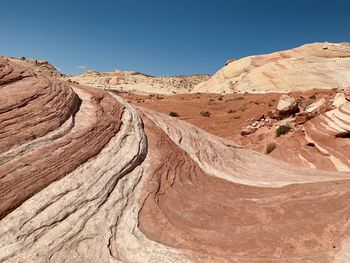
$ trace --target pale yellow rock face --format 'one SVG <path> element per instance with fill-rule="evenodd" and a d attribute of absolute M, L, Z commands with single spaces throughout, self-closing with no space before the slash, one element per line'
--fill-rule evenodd
<path fill-rule="evenodd" d="M 295 98 L 291 97 L 287 95 L 282 95 L 279 100 L 277 106 L 277 110 L 280 111 L 287 111 L 291 109 L 296 106 L 297 102 L 296 102 Z"/>
<path fill-rule="evenodd" d="M 105 89 L 120 91 L 130 91 L 138 93 L 148 93 L 167 94 L 188 93 L 199 83 L 209 79 L 209 75 L 200 75 L 176 76 L 156 77 L 144 74 L 134 71 L 128 71 L 114 70 L 111 72 L 100 72 L 89 70 L 81 75 L 72 77 L 64 77 L 64 79 L 76 82 L 80 84 Z"/>
<path fill-rule="evenodd" d="M 349 72 L 350 62 L 350 47 L 349 43 L 315 43 L 304 45 L 290 50 L 282 51 L 264 55 L 260 55 L 243 58 L 232 62 L 228 64 L 217 72 L 208 80 L 197 85 L 191 92 L 230 92 L 234 91 L 241 92 L 255 92 L 259 93 L 270 92 L 278 92 L 303 91 L 315 88 L 326 89 L 339 88 L 345 88 L 350 86 L 350 76 Z"/>
<path fill-rule="evenodd" d="M 339 107 L 345 104 L 347 101 L 344 94 L 342 93 L 337 93 L 333 101 L 333 105 L 337 107 Z"/>

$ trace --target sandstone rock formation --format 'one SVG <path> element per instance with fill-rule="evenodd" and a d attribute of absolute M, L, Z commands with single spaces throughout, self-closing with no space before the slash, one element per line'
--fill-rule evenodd
<path fill-rule="evenodd" d="M 311 113 L 315 111 L 324 105 L 326 101 L 324 98 L 322 98 L 318 100 L 311 104 L 306 107 L 305 112 L 307 113 Z"/>
<path fill-rule="evenodd" d="M 25 62 L 1 58 L 0 64 L 0 262 L 277 262 L 345 262 L 349 260 L 350 216 L 350 173 L 299 168 L 242 147 L 175 118 L 140 107 L 136 108 L 118 97 L 105 91 L 61 81 L 36 71 Z M 345 139 L 349 131 L 350 108 L 347 104 L 311 123 L 306 129 L 308 142 L 319 141 L 316 146 L 326 154 L 329 150 L 327 138 Z M 347 147 L 335 155 L 337 166 L 347 165 Z"/>
<path fill-rule="evenodd" d="M 277 105 L 277 108 L 276 108 L 279 113 L 284 114 L 294 113 L 299 110 L 298 108 L 298 104 L 296 99 L 285 94 L 280 97 L 280 98 Z"/>
<path fill-rule="evenodd" d="M 168 94 L 187 93 L 192 90 L 195 85 L 208 79 L 208 75 L 171 76 L 167 77 L 156 77 L 133 71 L 125 71 L 115 70 L 111 72 L 100 72 L 89 70 L 81 75 L 72 77 L 67 77 L 66 79 L 83 85 L 120 91 L 130 91 L 146 93 Z"/>
<path fill-rule="evenodd" d="M 346 103 L 347 103 L 346 97 L 344 93 L 337 93 L 334 99 L 332 104 L 336 107 L 339 107 L 345 104 Z"/>
<path fill-rule="evenodd" d="M 350 151 L 348 150 L 350 145 L 350 102 L 338 107 L 338 108 L 324 113 L 312 119 L 305 124 L 302 130 L 298 131 L 290 138 L 280 145 L 272 154 L 272 156 L 303 166 L 314 168 L 315 167 L 328 170 L 335 170 L 347 172 L 350 172 Z"/>
<path fill-rule="evenodd" d="M 26 64 L 36 73 L 44 74 L 51 77 L 58 78 L 65 76 L 56 68 L 46 60 L 39 60 L 22 57 L 21 58 L 11 57 L 9 57 L 13 60 L 23 64 L 24 63 Z M 0 59 L 6 59 L 6 57 L 0 55 Z"/>
<path fill-rule="evenodd" d="M 350 47 L 349 43 L 316 43 L 305 45 L 289 50 L 263 55 L 252 56 L 236 60 L 228 64 L 213 75 L 209 80 L 199 84 L 191 92 L 230 92 L 234 91 L 239 92 L 276 92 L 305 91 L 313 88 L 328 89 L 350 87 L 350 80 L 348 70 L 350 66 Z"/>

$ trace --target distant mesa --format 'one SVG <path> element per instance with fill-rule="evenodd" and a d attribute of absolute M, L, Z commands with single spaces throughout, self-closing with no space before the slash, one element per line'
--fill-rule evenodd
<path fill-rule="evenodd" d="M 65 80 L 69 80 L 80 84 L 106 89 L 120 91 L 129 91 L 145 93 L 171 94 L 184 93 L 188 93 L 199 83 L 208 79 L 209 75 L 201 75 L 175 76 L 157 77 L 145 74 L 135 71 L 124 71 L 116 69 L 110 72 L 99 72 L 92 70 L 88 70 L 84 73 L 78 76 L 64 78 Z"/>

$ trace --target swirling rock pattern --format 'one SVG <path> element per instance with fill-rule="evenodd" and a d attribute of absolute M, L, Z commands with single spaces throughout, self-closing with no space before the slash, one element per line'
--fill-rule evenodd
<path fill-rule="evenodd" d="M 349 260 L 350 174 L 345 172 L 333 172 L 314 169 L 303 169 L 244 148 L 231 142 L 207 133 L 197 127 L 153 111 L 131 106 L 115 95 L 99 90 L 64 82 L 34 70 L 24 62 L 1 58 L 0 63 L 0 251 L 0 262 L 330 262 L 334 261 L 345 262 Z M 305 128 L 310 140 L 315 140 L 314 126 L 324 127 L 324 121 L 333 129 L 323 128 L 331 135 L 343 140 L 348 130 L 347 105 L 316 120 Z M 336 156 L 342 162 L 345 150 Z M 331 125 L 327 118 L 333 118 L 337 126 Z M 327 150 L 327 145 L 323 143 L 317 146 Z"/>

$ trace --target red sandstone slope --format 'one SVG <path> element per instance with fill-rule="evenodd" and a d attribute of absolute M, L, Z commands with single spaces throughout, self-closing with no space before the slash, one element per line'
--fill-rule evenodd
<path fill-rule="evenodd" d="M 0 212 L 0 262 L 7 262 L 327 262 L 348 260 L 350 229 L 348 223 L 350 216 L 350 174 L 300 168 L 255 152 L 213 135 L 180 120 L 142 108 L 137 109 L 115 95 L 86 87 L 61 82 L 42 73 L 34 73 L 30 66 L 19 61 L 0 59 L 0 117 L 1 121 L 0 140 Z"/>

